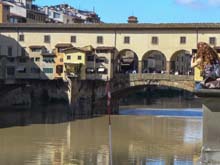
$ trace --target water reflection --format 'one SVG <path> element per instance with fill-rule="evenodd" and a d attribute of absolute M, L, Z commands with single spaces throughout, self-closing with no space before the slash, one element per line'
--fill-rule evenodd
<path fill-rule="evenodd" d="M 21 165 L 25 164 L 32 165 L 43 165 L 47 164 L 58 165 L 68 164 L 99 165 L 108 165 L 109 159 L 108 132 L 108 117 L 106 116 L 89 119 L 67 120 L 63 122 L 67 114 L 58 113 L 45 122 L 45 118 L 41 119 L 42 115 L 30 114 L 26 118 L 18 113 L 16 118 L 13 114 L 13 121 L 16 120 L 19 124 L 22 120 L 29 124 L 25 126 L 3 127 L 0 131 L 0 145 L 1 149 L 0 156 L 0 164 L 12 164 Z M 113 165 L 144 164 L 156 165 L 163 164 L 192 164 L 198 157 L 200 153 L 201 143 L 201 129 L 202 123 L 201 119 L 159 117 L 147 116 L 112 116 L 112 133 L 113 155 Z M 41 124 L 42 119 L 46 124 Z M 10 116 L 8 112 L 6 116 Z"/>

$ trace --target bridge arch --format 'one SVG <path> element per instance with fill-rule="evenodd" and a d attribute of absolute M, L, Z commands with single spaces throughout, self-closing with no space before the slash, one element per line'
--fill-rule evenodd
<path fill-rule="evenodd" d="M 166 58 L 165 53 L 164 55 L 161 51 L 157 50 L 151 50 L 147 52 L 143 55 L 142 60 L 142 72 L 145 73 L 151 73 L 155 72 L 157 73 L 161 73 L 161 72 L 166 70 Z"/>
<path fill-rule="evenodd" d="M 138 57 L 137 55 L 133 50 L 129 49 L 124 49 L 120 51 L 119 51 L 116 59 L 117 63 L 117 72 L 120 73 L 137 73 L 138 71 Z"/>
<path fill-rule="evenodd" d="M 183 50 L 179 50 L 175 52 L 174 52 L 170 59 L 170 73 L 173 74 L 187 75 L 191 74 L 191 66 L 190 68 L 191 55 L 190 51 L 182 49 Z"/>

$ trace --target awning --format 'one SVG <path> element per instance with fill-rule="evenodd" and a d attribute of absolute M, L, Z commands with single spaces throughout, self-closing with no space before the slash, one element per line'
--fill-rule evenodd
<path fill-rule="evenodd" d="M 105 70 L 105 68 L 98 68 L 98 72 L 104 72 Z"/>

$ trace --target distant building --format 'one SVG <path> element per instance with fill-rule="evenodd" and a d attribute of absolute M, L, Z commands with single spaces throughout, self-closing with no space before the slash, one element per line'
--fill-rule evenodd
<path fill-rule="evenodd" d="M 2 2 L 0 2 L 0 23 L 6 23 L 10 22 L 10 5 L 6 3 Z"/>
<path fill-rule="evenodd" d="M 48 18 L 47 22 L 58 23 L 68 24 L 79 23 L 99 23 L 100 21 L 100 19 L 96 13 L 91 11 L 85 11 L 76 9 L 72 7 L 67 4 L 59 4 L 61 5 L 51 6 L 45 6 L 40 10 L 42 11 L 46 14 Z"/>

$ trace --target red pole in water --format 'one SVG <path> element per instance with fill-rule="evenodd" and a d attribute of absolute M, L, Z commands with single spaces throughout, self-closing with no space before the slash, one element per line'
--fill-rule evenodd
<path fill-rule="evenodd" d="M 107 109 L 109 121 L 108 123 L 109 125 L 109 164 L 112 165 L 112 140 L 111 135 L 112 137 L 111 132 L 111 96 L 110 87 L 110 83 L 108 77 L 107 78 L 106 86 L 107 102 Z"/>
<path fill-rule="evenodd" d="M 109 118 L 109 125 L 111 125 L 111 116 L 110 118 L 111 114 L 111 96 L 110 87 L 110 83 L 108 79 L 108 76 L 107 79 L 106 87 L 107 101 L 107 110 Z"/>

